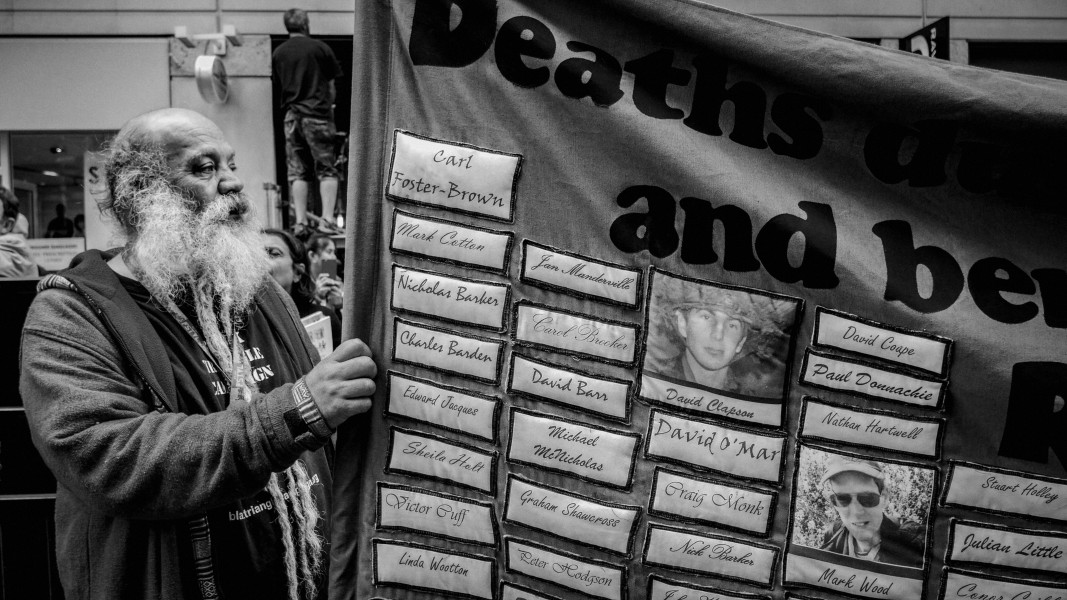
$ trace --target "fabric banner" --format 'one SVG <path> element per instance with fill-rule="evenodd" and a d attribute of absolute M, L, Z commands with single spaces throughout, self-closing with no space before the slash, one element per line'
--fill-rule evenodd
<path fill-rule="evenodd" d="M 360 0 L 356 4 L 345 335 L 367 340 L 380 367 L 374 409 L 339 432 L 331 583 L 336 598 L 646 598 L 718 597 L 995 598 L 1004 589 L 1060 598 L 1067 578 L 1057 567 L 1067 555 L 1067 258 L 1064 172 L 1067 167 L 1067 83 L 977 69 L 752 18 L 690 0 Z M 945 576 L 957 565 L 982 568 L 990 577 Z M 382 503 L 382 489 L 403 491 L 403 502 Z"/>

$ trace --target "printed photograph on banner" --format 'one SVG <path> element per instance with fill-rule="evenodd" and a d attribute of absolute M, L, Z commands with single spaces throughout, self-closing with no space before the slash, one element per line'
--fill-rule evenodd
<path fill-rule="evenodd" d="M 692 412 L 780 427 L 783 417 L 785 396 L 803 301 L 798 298 L 675 275 L 652 267 L 650 273 L 646 304 L 645 341 L 641 370 L 639 394 L 644 399 Z"/>
<path fill-rule="evenodd" d="M 901 600 L 922 597 L 925 583 L 924 576 L 937 471 L 933 467 L 837 451 L 800 444 L 796 463 L 792 520 L 784 581 L 829 589 L 855 596 Z"/>

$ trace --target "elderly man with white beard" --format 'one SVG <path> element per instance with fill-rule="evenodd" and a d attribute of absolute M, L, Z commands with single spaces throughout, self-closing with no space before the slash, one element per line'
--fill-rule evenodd
<path fill-rule="evenodd" d="M 235 170 L 234 152 L 215 123 L 192 111 L 165 108 L 130 120 L 112 142 L 106 165 L 109 197 L 103 206 L 124 230 L 128 241 L 121 250 L 82 253 L 67 270 L 42 280 L 23 332 L 20 387 L 35 444 L 57 479 L 56 518 L 57 560 L 67 598 L 149 598 L 180 599 L 246 598 L 287 600 L 325 598 L 332 431 L 349 417 L 369 410 L 376 369 L 365 343 L 349 339 L 320 363 L 290 300 L 270 278 L 265 251 Z"/>

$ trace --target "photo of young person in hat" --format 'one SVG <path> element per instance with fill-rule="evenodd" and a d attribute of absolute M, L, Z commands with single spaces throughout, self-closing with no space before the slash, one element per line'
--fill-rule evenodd
<path fill-rule="evenodd" d="M 929 506 L 932 499 L 932 470 L 923 468 L 883 462 L 802 447 L 799 465 L 793 542 L 835 554 L 870 562 L 916 568 L 922 568 Z"/>
<path fill-rule="evenodd" d="M 779 398 L 783 396 L 792 335 L 799 304 L 797 300 L 746 290 L 680 278 L 657 271 L 653 280 L 649 309 L 649 323 L 644 369 L 646 374 L 713 390 L 763 398 Z"/>

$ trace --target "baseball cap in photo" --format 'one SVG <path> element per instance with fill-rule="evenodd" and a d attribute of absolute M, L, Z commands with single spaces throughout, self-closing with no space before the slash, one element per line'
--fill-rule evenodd
<path fill-rule="evenodd" d="M 826 471 L 820 480 L 820 487 L 825 485 L 828 480 L 837 475 L 846 472 L 856 472 L 861 473 L 879 481 L 884 481 L 885 476 L 881 466 L 877 463 L 873 461 L 859 459 L 840 456 L 836 456 L 829 461 Z"/>

